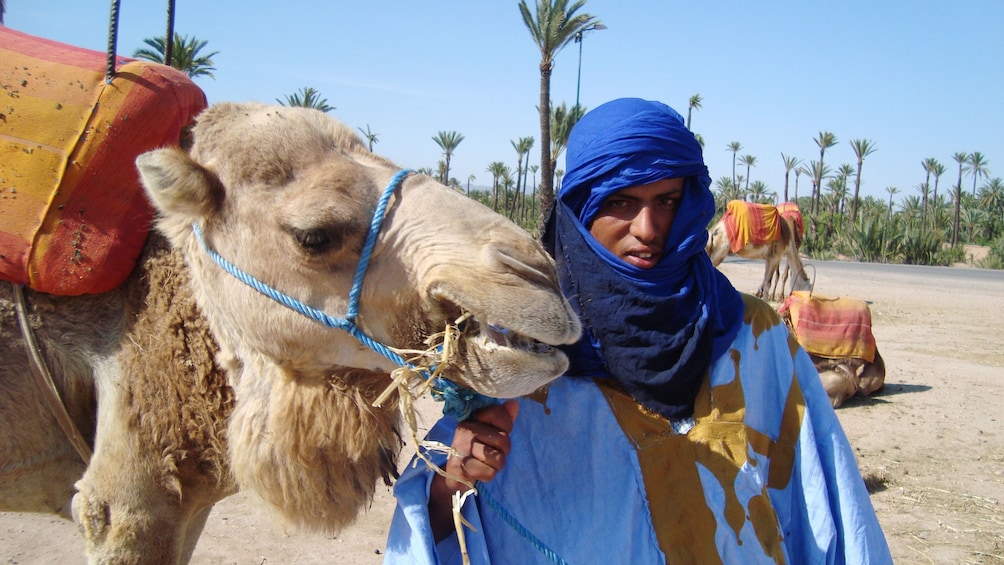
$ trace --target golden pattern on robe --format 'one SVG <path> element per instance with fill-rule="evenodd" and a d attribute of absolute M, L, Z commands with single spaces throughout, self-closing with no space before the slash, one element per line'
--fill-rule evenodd
<path fill-rule="evenodd" d="M 714 535 L 719 527 L 728 527 L 738 540 L 740 530 L 748 525 L 752 527 L 764 553 L 778 563 L 783 563 L 782 534 L 766 488 L 785 488 L 790 478 L 805 406 L 801 391 L 793 374 L 779 428 L 771 433 L 750 428 L 744 421 L 746 402 L 739 373 L 739 352 L 733 349 L 730 353 L 736 373 L 731 382 L 712 387 L 707 377 L 696 399 L 693 428 L 685 434 L 677 434 L 666 419 L 644 409 L 608 379 L 596 380 L 623 430 L 636 449 L 656 535 L 669 563 L 722 563 Z M 744 465 L 759 465 L 760 460 L 749 458 L 752 452 L 770 461 L 765 485 L 744 507 L 736 492 L 736 477 Z M 776 313 L 766 303 L 744 295 L 745 321 L 757 336 L 781 323 Z M 726 525 L 720 526 L 705 499 L 705 489 L 717 489 L 724 493 Z M 703 485 L 699 468 L 717 479 L 718 485 Z"/>

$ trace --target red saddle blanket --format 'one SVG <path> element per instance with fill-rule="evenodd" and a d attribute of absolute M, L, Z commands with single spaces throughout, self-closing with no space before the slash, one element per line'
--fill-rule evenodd
<path fill-rule="evenodd" d="M 140 183 L 134 162 L 139 154 L 163 146 L 178 144 L 181 131 L 206 105 L 205 93 L 184 74 L 164 65 L 123 59 L 111 83 L 105 83 L 106 54 L 35 37 L 0 26 L 0 87 L 4 98 L 0 110 L 0 278 L 51 294 L 70 295 L 105 292 L 118 286 L 131 273 L 146 241 L 154 214 Z"/>
<path fill-rule="evenodd" d="M 797 231 L 796 235 L 799 239 L 803 236 L 805 231 L 803 217 L 797 204 L 793 202 L 785 202 L 780 204 L 776 207 L 778 212 L 783 219 L 791 219 Z"/>
<path fill-rule="evenodd" d="M 738 200 L 732 200 L 727 203 L 726 211 L 723 218 L 732 253 L 736 253 L 749 244 L 759 245 L 772 242 L 780 238 L 780 226 L 781 218 L 776 208 L 771 205 L 760 204 Z"/>
<path fill-rule="evenodd" d="M 793 291 L 777 310 L 790 319 L 791 326 L 799 343 L 808 353 L 822 357 L 834 359 L 854 358 L 863 359 L 870 363 L 875 361 L 876 345 L 872 330 L 872 321 L 870 309 L 866 302 L 857 298 L 831 297 L 811 293 L 807 291 Z"/>

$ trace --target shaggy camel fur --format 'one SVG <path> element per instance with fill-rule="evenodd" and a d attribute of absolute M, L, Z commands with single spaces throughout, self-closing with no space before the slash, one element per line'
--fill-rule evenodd
<path fill-rule="evenodd" d="M 808 290 L 810 285 L 799 256 L 797 247 L 795 247 L 792 229 L 787 221 L 780 221 L 779 226 L 779 234 L 778 238 L 764 244 L 748 243 L 735 254 L 743 258 L 765 260 L 765 270 L 763 280 L 755 296 L 766 299 L 775 299 L 774 294 L 771 290 L 771 282 L 780 265 L 782 258 L 786 258 L 789 268 L 793 268 L 792 290 Z M 706 249 L 714 265 L 718 267 L 730 253 L 732 245 L 724 217 L 709 230 Z M 782 285 L 781 294 L 785 292 L 784 285 Z"/>
<path fill-rule="evenodd" d="M 71 449 L 28 378 L 27 354 L 15 321 L 10 286 L 0 287 L 0 510 L 72 513 L 85 538 L 90 563 L 187 563 L 213 504 L 240 489 L 253 491 L 287 523 L 332 532 L 350 523 L 371 498 L 377 480 L 392 477 L 399 447 L 399 418 L 392 403 L 371 406 L 396 366 L 343 331 L 317 323 L 246 286 L 214 263 L 192 234 L 197 223 L 211 248 L 254 277 L 332 316 L 345 317 L 350 287 L 378 197 L 399 168 L 368 151 L 351 129 L 319 111 L 252 104 L 220 104 L 199 115 L 188 151 L 162 148 L 137 159 L 143 182 L 160 215 L 138 266 L 124 285 L 105 294 L 68 298 L 26 291 L 30 322 L 44 358 L 75 422 L 95 448 L 86 467 Z M 568 360 L 554 346 L 575 342 L 581 329 L 557 285 L 553 262 L 531 236 L 492 211 L 424 176 L 411 174 L 393 194 L 362 286 L 357 325 L 376 341 L 401 349 L 427 349 L 426 339 L 467 313 L 471 315 L 444 376 L 485 394 L 504 398 L 527 394 L 564 372 Z"/>

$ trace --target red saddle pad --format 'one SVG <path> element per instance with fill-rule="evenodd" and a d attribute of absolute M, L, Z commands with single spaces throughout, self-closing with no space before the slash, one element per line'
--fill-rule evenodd
<path fill-rule="evenodd" d="M 182 129 L 207 105 L 204 93 L 184 73 L 160 64 L 123 59 L 111 83 L 105 83 L 106 54 L 35 37 L 0 26 L 0 193 L 0 278 L 51 294 L 70 295 L 105 292 L 118 286 L 131 273 L 147 239 L 154 212 L 141 186 L 134 162 L 139 154 L 160 147 L 178 144 Z"/>

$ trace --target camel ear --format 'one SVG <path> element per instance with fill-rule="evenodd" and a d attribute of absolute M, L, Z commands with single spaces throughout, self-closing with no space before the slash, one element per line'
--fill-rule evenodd
<path fill-rule="evenodd" d="M 202 222 L 217 211 L 224 195 L 222 185 L 214 174 L 191 159 L 188 154 L 177 148 L 165 148 L 144 153 L 137 157 L 136 164 L 148 196 L 159 212 L 158 227 L 176 246 L 181 246 L 185 238 L 191 235 L 191 223 Z"/>
<path fill-rule="evenodd" d="M 143 184 L 149 197 L 164 218 L 176 218 L 186 224 L 202 219 L 216 211 L 222 192 L 219 180 L 209 171 L 194 161 L 182 150 L 175 148 L 164 148 L 144 153 L 137 157 L 136 163 Z"/>

